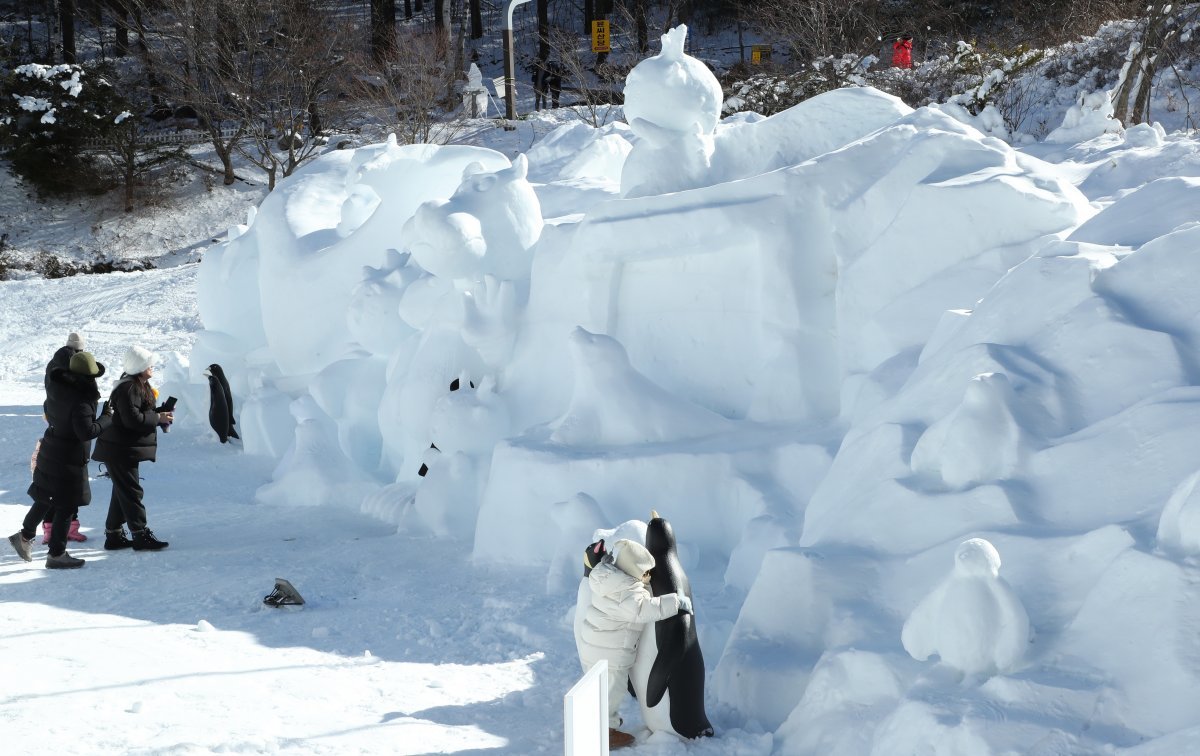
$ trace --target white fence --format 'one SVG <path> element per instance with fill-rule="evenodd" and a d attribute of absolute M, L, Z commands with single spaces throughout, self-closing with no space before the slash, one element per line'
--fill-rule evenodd
<path fill-rule="evenodd" d="M 150 145 L 159 144 L 196 144 L 209 141 L 211 137 L 210 132 L 191 129 L 186 130 L 146 132 L 141 135 L 139 141 L 144 144 Z M 91 139 L 84 142 L 85 149 L 96 149 L 111 146 L 115 143 L 108 140 L 96 139 Z M 220 129 L 220 138 L 224 140 L 233 137 L 241 127 L 234 126 Z"/>
<path fill-rule="evenodd" d="M 606 660 L 600 660 L 588 670 L 564 697 L 564 726 L 565 756 L 609 756 L 608 727 L 608 665 Z"/>

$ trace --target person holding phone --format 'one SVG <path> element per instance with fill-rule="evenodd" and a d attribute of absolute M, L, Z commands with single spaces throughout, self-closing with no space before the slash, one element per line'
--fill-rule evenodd
<path fill-rule="evenodd" d="M 136 344 L 125 353 L 122 363 L 123 373 L 112 391 L 106 407 L 113 415 L 113 424 L 98 438 L 93 458 L 106 464 L 112 483 L 112 492 L 105 527 L 106 534 L 105 549 L 161 550 L 169 545 L 166 541 L 159 540 L 149 528 L 138 471 L 139 463 L 156 461 L 158 427 L 169 427 L 175 416 L 166 406 L 156 407 L 157 393 L 150 384 L 157 355 Z M 132 537 L 125 536 L 126 524 Z"/>

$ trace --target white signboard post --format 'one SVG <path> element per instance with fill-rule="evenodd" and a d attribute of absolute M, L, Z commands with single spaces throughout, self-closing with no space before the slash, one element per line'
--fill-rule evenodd
<path fill-rule="evenodd" d="M 565 756 L 609 756 L 608 735 L 608 661 L 602 660 L 591 667 L 564 697 Z"/>

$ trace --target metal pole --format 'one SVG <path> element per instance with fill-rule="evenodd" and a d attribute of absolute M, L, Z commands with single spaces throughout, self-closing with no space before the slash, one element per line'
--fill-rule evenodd
<path fill-rule="evenodd" d="M 506 118 L 510 120 L 516 119 L 515 92 L 515 61 L 513 23 L 513 13 L 516 6 L 530 1 L 528 0 L 509 0 L 505 16 L 503 28 L 503 50 L 505 69 L 505 90 Z"/>

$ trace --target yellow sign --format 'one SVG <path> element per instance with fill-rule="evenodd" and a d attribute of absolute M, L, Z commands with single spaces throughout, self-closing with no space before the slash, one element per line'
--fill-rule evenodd
<path fill-rule="evenodd" d="M 751 62 L 756 65 L 761 64 L 765 62 L 769 62 L 771 58 L 771 45 L 752 45 L 751 52 Z"/>
<path fill-rule="evenodd" d="M 604 19 L 598 19 L 592 21 L 592 51 L 597 53 L 602 52 L 610 52 L 609 21 Z"/>

